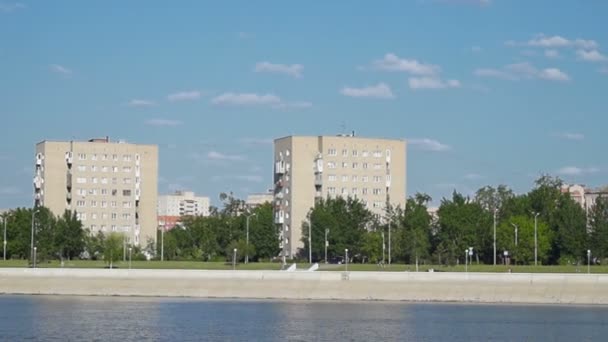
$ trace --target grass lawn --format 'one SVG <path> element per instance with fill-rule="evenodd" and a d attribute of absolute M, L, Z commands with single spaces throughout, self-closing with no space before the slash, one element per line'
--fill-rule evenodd
<path fill-rule="evenodd" d="M 587 273 L 587 265 L 575 266 L 514 266 L 473 264 L 468 267 L 468 272 L 499 272 L 506 273 L 510 268 L 512 273 Z M 217 270 L 232 270 L 232 264 L 221 262 L 173 261 L 132 261 L 131 267 L 135 269 L 194 269 Z M 415 265 L 394 264 L 381 267 L 375 264 L 348 264 L 348 271 L 406 272 L 416 272 Z M 248 264 L 240 263 L 236 265 L 236 270 L 281 270 L 281 263 L 262 263 L 252 262 Z M 106 263 L 102 261 L 74 260 L 64 262 L 64 268 L 106 268 Z M 465 265 L 451 266 L 427 265 L 419 265 L 419 272 L 426 272 L 431 268 L 438 272 L 465 272 Z M 10 260 L 4 261 L 0 260 L 0 267 L 28 267 L 28 260 Z M 319 264 L 319 271 L 344 271 L 346 265 L 326 264 Z M 39 262 L 37 266 L 41 268 L 61 268 L 60 260 L 49 261 Z M 604 265 L 591 266 L 591 273 L 608 273 L 608 266 Z M 114 264 L 119 268 L 129 268 L 129 262 L 120 261 Z M 299 270 L 308 268 L 311 264 L 305 263 L 296 263 Z"/>

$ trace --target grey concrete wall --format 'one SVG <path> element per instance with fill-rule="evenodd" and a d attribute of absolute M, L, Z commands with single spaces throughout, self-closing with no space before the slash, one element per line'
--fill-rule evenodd
<path fill-rule="evenodd" d="M 608 304 L 608 275 L 586 274 L 431 273 L 386 272 L 308 272 L 165 270 L 49 269 L 26 269 L 9 268 L 0 270 L 0 293 L 7 294 L 92 295 L 145 296 L 221 298 L 344 300 L 434 301 L 478 302 L 483 303 L 592 304 Z"/>

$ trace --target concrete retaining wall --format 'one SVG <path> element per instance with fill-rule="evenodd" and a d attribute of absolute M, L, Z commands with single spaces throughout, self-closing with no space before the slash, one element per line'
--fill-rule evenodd
<path fill-rule="evenodd" d="M 294 272 L 272 271 L 211 271 L 189 270 L 61 269 L 35 269 L 8 268 L 0 270 L 0 294 L 95 295 L 191 297 L 220 298 L 345 300 L 435 301 L 477 302 L 490 303 L 534 303 L 608 304 L 608 275 L 568 274 L 457 273 L 373 272 Z"/>

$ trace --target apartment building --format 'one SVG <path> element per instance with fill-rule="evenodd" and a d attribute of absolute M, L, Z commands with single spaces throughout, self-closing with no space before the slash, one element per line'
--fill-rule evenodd
<path fill-rule="evenodd" d="M 194 192 L 188 191 L 177 191 L 172 194 L 159 196 L 158 201 L 158 216 L 159 226 L 164 228 L 166 230 L 172 229 L 180 220 L 184 216 L 209 216 L 209 211 L 210 201 L 209 197 L 196 196 Z"/>
<path fill-rule="evenodd" d="M 124 233 L 130 243 L 137 245 L 145 245 L 148 239 L 156 239 L 157 219 L 156 213 L 157 199 L 158 146 L 133 144 L 120 141 L 111 143 L 109 138 L 84 141 L 42 141 L 36 145 L 34 188 L 34 204 L 38 206 L 46 206 L 56 215 L 61 215 L 66 209 L 75 211 L 85 227 L 93 233 L 100 231 L 105 233 L 114 232 Z"/>
<path fill-rule="evenodd" d="M 608 197 L 608 187 L 595 189 L 589 188 L 584 185 L 574 184 L 570 185 L 568 184 L 564 184 L 561 189 L 562 193 L 569 193 L 572 199 L 580 205 L 588 214 L 595 204 L 596 199 L 601 196 Z"/>
<path fill-rule="evenodd" d="M 248 207 L 253 208 L 268 202 L 269 203 L 273 202 L 274 196 L 274 189 L 270 189 L 266 192 L 249 194 L 245 202 Z"/>
<path fill-rule="evenodd" d="M 276 224 L 280 226 L 280 247 L 285 258 L 294 258 L 299 248 L 303 248 L 301 229 L 302 225 L 307 219 L 308 212 L 314 205 L 316 199 L 341 196 L 359 198 L 368 209 L 381 218 L 384 217 L 386 202 L 404 207 L 406 198 L 406 143 L 402 140 L 379 139 L 356 137 L 354 133 L 349 135 L 327 136 L 289 136 L 274 140 L 274 179 L 275 183 L 274 200 L 274 219 Z"/>

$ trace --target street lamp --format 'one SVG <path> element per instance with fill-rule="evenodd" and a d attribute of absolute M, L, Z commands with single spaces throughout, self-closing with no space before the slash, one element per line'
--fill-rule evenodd
<path fill-rule="evenodd" d="M 509 252 L 505 250 L 503 253 L 504 259 L 504 264 L 506 267 L 507 263 L 507 259 L 509 254 Z"/>
<path fill-rule="evenodd" d="M 496 248 L 496 225 L 498 208 L 494 208 L 493 223 L 493 265 L 496 266 L 496 259 L 497 255 Z"/>
<path fill-rule="evenodd" d="M 389 219 L 388 226 L 388 263 L 390 266 L 391 262 L 391 223 Z"/>
<path fill-rule="evenodd" d="M 589 249 L 587 250 L 588 266 L 588 275 L 590 272 L 590 266 L 591 250 Z"/>
<path fill-rule="evenodd" d="M 465 249 L 465 272 L 468 272 L 468 261 L 469 249 Z"/>
<path fill-rule="evenodd" d="M 7 238 L 7 229 L 8 213 L 4 215 L 3 223 L 4 223 L 3 245 L 3 260 L 6 261 L 6 256 Z"/>
<path fill-rule="evenodd" d="M 233 251 L 233 270 L 235 270 L 236 264 L 236 258 L 237 248 L 234 248 Z"/>
<path fill-rule="evenodd" d="M 382 240 L 382 265 L 384 265 L 385 261 L 385 236 L 384 231 L 381 232 Z"/>
<path fill-rule="evenodd" d="M 348 271 L 348 249 L 345 249 L 345 271 Z"/>
<path fill-rule="evenodd" d="M 255 216 L 256 214 L 257 213 L 253 213 L 247 216 L 246 217 L 246 251 L 245 264 L 248 264 L 249 258 L 249 221 L 251 216 Z"/>
<path fill-rule="evenodd" d="M 31 246 L 30 253 L 31 251 L 30 258 L 34 257 L 33 256 L 35 251 L 34 243 L 34 239 L 35 229 L 34 230 L 35 224 L 35 216 L 38 212 L 35 207 L 32 211 L 31 228 Z"/>
<path fill-rule="evenodd" d="M 308 231 L 309 252 L 309 264 L 312 264 L 312 241 L 311 230 L 312 222 L 311 218 L 309 218 L 308 223 L 309 233 Z"/>
<path fill-rule="evenodd" d="M 132 253 L 132 247 L 130 247 L 128 248 L 129 252 L 129 269 L 131 269 Z"/>
<path fill-rule="evenodd" d="M 161 227 L 161 261 L 164 261 L 164 235 L 165 227 L 164 223 Z"/>
<path fill-rule="evenodd" d="M 327 251 L 329 243 L 328 242 L 328 236 L 329 230 L 327 227 L 325 230 L 325 264 L 327 264 L 328 263 L 327 258 Z"/>
<path fill-rule="evenodd" d="M 534 216 L 534 256 L 535 266 L 537 266 L 538 249 L 537 232 L 537 218 L 540 213 L 537 213 L 533 212 Z"/>
<path fill-rule="evenodd" d="M 36 257 L 37 247 L 34 247 L 33 250 L 33 268 L 36 268 Z"/>
<path fill-rule="evenodd" d="M 516 224 L 511 223 L 515 230 L 515 246 L 519 245 L 518 244 L 518 225 Z"/>

